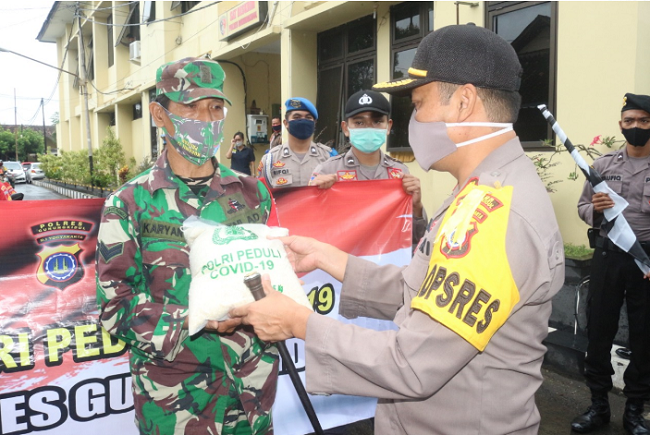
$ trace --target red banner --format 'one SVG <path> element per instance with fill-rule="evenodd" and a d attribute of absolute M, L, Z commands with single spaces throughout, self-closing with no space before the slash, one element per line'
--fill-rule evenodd
<path fill-rule="evenodd" d="M 103 199 L 83 200 L 13 201 L 0 203 L 0 212 L 4 219 L 0 248 L 0 434 L 19 434 L 43 431 L 50 434 L 91 433 L 98 435 L 120 433 L 124 435 L 138 434 L 133 421 L 131 383 L 125 346 L 98 326 L 95 296 L 95 253 L 98 225 Z M 305 188 L 283 191 L 276 195 L 279 220 L 293 234 L 310 236 L 333 244 L 349 252 L 380 262 L 406 264 L 410 258 L 411 236 L 411 198 L 404 193 L 399 179 L 350 183 L 337 183 L 330 189 Z M 274 410 L 276 433 L 280 435 L 304 434 L 313 431 L 286 376 L 282 375 L 279 380 L 278 393 Z M 326 415 L 322 426 L 331 427 L 374 415 L 374 402 L 371 398 L 329 397 L 313 397 L 316 411 Z M 319 270 L 303 278 L 316 312 L 337 318 L 340 284 Z M 304 352 L 300 341 L 289 346 L 299 369 L 304 370 Z M 364 326 L 382 328 L 391 326 L 362 320 Z"/>
<path fill-rule="evenodd" d="M 411 197 L 403 192 L 401 180 L 370 180 L 364 181 L 335 183 L 330 189 L 319 189 L 315 187 L 293 189 L 274 193 L 279 212 L 280 225 L 290 229 L 290 234 L 310 236 L 338 247 L 346 252 L 359 256 L 364 256 L 395 251 L 411 244 L 411 212 L 412 208 Z M 365 232 L 370 233 L 362 238 L 357 235 Z"/>

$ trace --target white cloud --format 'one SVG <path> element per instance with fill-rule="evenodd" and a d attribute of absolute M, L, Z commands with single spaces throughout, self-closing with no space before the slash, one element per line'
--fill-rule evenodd
<path fill-rule="evenodd" d="M 51 116 L 59 110 L 59 100 L 58 89 L 55 89 L 59 72 L 56 70 L 8 52 L 0 52 L 0 124 L 13 124 L 17 112 L 17 124 L 27 124 L 42 125 L 41 98 L 45 101 L 45 121 L 49 126 Z M 50 1 L 23 1 L 19 2 L 3 2 L 0 8 L 0 47 L 31 57 L 47 64 L 57 66 L 56 44 L 39 42 L 36 38 L 54 3 Z M 16 105 L 14 105 L 14 89 L 16 94 Z"/>

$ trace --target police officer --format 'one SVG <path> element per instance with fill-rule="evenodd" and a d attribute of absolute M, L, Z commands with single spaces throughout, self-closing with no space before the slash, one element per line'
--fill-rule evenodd
<path fill-rule="evenodd" d="M 288 132 L 288 143 L 276 146 L 263 156 L 258 168 L 259 176 L 265 180 L 268 186 L 276 188 L 307 186 L 313 171 L 318 164 L 337 154 L 335 150 L 322 144 L 313 142 L 313 138 L 316 122 L 318 118 L 318 113 L 314 105 L 307 98 L 289 98 L 285 103 L 285 118 L 283 123 Z"/>
<path fill-rule="evenodd" d="M 354 94 L 348 99 L 345 109 L 345 120 L 341 122 L 341 127 L 345 136 L 349 138 L 351 145 L 350 149 L 346 154 L 333 157 L 322 163 L 315 169 L 309 184 L 324 188 L 328 188 L 338 181 L 402 179 L 404 191 L 412 196 L 413 206 L 413 240 L 415 245 L 425 233 L 426 223 L 421 197 L 420 180 L 411 174 L 406 166 L 401 162 L 383 153 L 381 149 L 391 129 L 392 121 L 389 117 L 391 107 L 389 102 L 381 93 L 370 90 L 362 90 Z"/>
<path fill-rule="evenodd" d="M 282 127 L 282 123 L 280 117 L 274 117 L 272 120 L 272 134 L 270 140 L 270 144 L 269 149 L 271 149 L 282 144 L 282 133 L 281 131 Z"/>
<path fill-rule="evenodd" d="M 608 423 L 610 419 L 608 393 L 612 388 L 611 348 L 618 328 L 620 310 L 624 299 L 628 309 L 630 361 L 624 375 L 624 393 L 627 399 L 623 420 L 625 431 L 635 435 L 650 433 L 643 417 L 644 401 L 650 399 L 650 283 L 636 265 L 632 256 L 615 246 L 607 236 L 605 232 L 601 230 L 596 240 L 596 247 L 592 261 L 588 303 L 588 346 L 585 361 L 585 372 L 586 384 L 590 388 L 592 404 L 586 412 L 572 420 L 572 430 L 581 433 L 590 432 Z M 650 252 L 650 96 L 627 93 L 624 98 L 619 126 L 626 141 L 625 147 L 607 154 L 594 161 L 594 165 L 608 185 L 629 203 L 623 214 L 646 252 Z M 604 210 L 613 207 L 614 203 L 607 193 L 595 193 L 590 184 L 586 182 L 578 204 L 579 217 L 591 227 L 600 227 Z"/>
<path fill-rule="evenodd" d="M 449 172 L 459 182 L 449 197 L 433 215 L 433 223 L 408 266 L 378 265 L 311 238 L 292 236 L 281 238 L 298 273 L 321 268 L 342 283 L 338 312 L 346 318 L 365 317 L 392 319 L 399 328 L 394 331 L 373 331 L 308 311 L 272 289 L 269 279 L 262 280 L 268 295 L 258 302 L 231 310 L 231 315 L 253 325 L 260 338 L 274 341 L 294 337 L 305 339 L 306 383 L 308 391 L 317 394 L 345 394 L 378 397 L 375 435 L 436 434 L 502 434 L 537 435 L 540 419 L 534 396 L 542 382 L 541 367 L 545 351 L 542 341 L 547 333 L 552 299 L 564 282 L 564 260 L 562 240 L 550 198 L 512 128 L 520 107 L 519 87 L 522 69 L 513 47 L 494 32 L 472 25 L 442 27 L 427 35 L 419 44 L 407 77 L 373 86 L 374 90 L 410 94 L 415 107 L 409 125 L 409 142 L 422 169 Z"/>

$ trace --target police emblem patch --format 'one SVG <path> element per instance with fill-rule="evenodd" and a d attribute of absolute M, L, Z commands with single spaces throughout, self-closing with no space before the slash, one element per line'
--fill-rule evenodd
<path fill-rule="evenodd" d="M 354 170 L 350 170 L 352 171 L 337 171 L 337 177 L 339 181 L 356 181 L 358 180 L 356 171 Z"/>
<path fill-rule="evenodd" d="M 362 105 L 367 105 L 372 103 L 372 98 L 366 94 L 362 94 L 364 95 L 359 99 L 359 104 Z"/>
<path fill-rule="evenodd" d="M 80 267 L 79 255 L 82 251 L 78 243 L 71 246 L 46 246 L 42 251 L 37 254 L 41 261 L 38 268 L 37 274 L 37 278 L 42 284 L 56 287 L 62 290 L 69 285 L 78 281 L 83 275 L 83 268 Z"/>
<path fill-rule="evenodd" d="M 42 250 L 36 254 L 40 259 L 40 263 L 37 269 L 36 276 L 37 280 L 46 286 L 51 286 L 62 290 L 84 278 L 84 269 L 79 257 L 82 252 L 79 242 L 85 240 L 93 227 L 93 223 L 76 220 L 57 220 L 42 223 L 31 227 L 31 231 L 39 245 L 42 245 Z"/>
<path fill-rule="evenodd" d="M 401 169 L 397 168 L 389 168 L 387 169 L 388 175 L 388 177 L 392 179 L 398 179 L 402 178 L 403 173 Z"/>

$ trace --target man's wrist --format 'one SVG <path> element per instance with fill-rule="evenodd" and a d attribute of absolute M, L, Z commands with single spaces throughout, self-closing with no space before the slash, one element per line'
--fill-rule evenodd
<path fill-rule="evenodd" d="M 306 332 L 309 318 L 314 312 L 305 307 L 300 307 L 300 309 L 292 319 L 291 328 L 291 334 L 295 337 L 304 340 L 306 339 Z"/>

